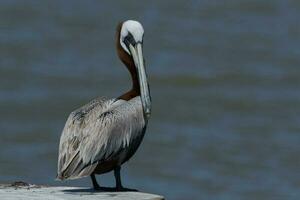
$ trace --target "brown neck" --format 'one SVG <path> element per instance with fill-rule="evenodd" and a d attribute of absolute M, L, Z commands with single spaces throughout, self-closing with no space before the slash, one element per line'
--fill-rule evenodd
<path fill-rule="evenodd" d="M 122 26 L 123 23 L 119 23 L 118 27 L 117 25 L 116 40 L 116 46 L 118 55 L 120 59 L 125 65 L 129 71 L 132 79 L 132 89 L 119 97 L 117 98 L 120 99 L 127 100 L 127 101 L 135 97 L 140 95 L 140 88 L 138 80 L 138 77 L 135 65 L 134 64 L 133 58 L 123 49 L 120 43 L 120 34 Z"/>

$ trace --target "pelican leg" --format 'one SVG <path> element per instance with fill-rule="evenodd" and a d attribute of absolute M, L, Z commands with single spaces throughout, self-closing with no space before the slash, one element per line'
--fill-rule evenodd
<path fill-rule="evenodd" d="M 92 183 L 95 190 L 100 190 L 101 188 L 97 182 L 95 175 L 96 174 L 91 174 Z"/>
<path fill-rule="evenodd" d="M 115 190 L 118 191 L 138 191 L 134 189 L 125 188 L 122 186 L 120 172 L 121 168 L 122 167 L 118 166 L 114 169 L 114 173 L 116 184 L 116 186 Z"/>
<path fill-rule="evenodd" d="M 119 191 L 123 189 L 123 185 L 122 187 L 120 172 L 121 168 L 122 167 L 118 166 L 114 169 L 114 173 L 116 184 L 116 190 Z"/>

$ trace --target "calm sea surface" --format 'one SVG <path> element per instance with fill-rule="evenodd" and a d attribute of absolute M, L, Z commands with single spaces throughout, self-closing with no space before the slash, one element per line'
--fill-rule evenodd
<path fill-rule="evenodd" d="M 145 30 L 144 52 L 153 101 L 153 112 L 146 136 L 138 152 L 123 168 L 123 185 L 144 191 L 163 195 L 168 199 L 257 199 L 300 199 L 300 92 L 300 0 L 242 0 L 218 1 L 214 0 L 160 1 L 37 1 L 1 0 L 0 6 L 0 183 L 21 180 L 37 184 L 91 186 L 89 178 L 65 182 L 55 182 L 59 138 L 67 117 L 70 112 L 98 96 L 117 97 L 131 86 L 129 74 L 116 56 L 114 35 L 117 23 L 125 19 L 137 19 L 143 23 Z M 100 183 L 106 185 L 114 185 L 112 174 L 97 177 Z"/>

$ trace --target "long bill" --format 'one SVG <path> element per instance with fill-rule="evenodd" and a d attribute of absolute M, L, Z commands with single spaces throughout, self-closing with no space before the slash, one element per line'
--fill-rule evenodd
<path fill-rule="evenodd" d="M 148 120 L 151 114 L 151 100 L 149 86 L 147 81 L 147 77 L 145 69 L 143 55 L 142 48 L 142 44 L 140 43 L 136 43 L 135 47 L 130 44 L 129 47 L 130 51 L 134 61 L 135 65 L 137 69 L 139 82 L 141 95 L 141 98 L 144 114 Z"/>

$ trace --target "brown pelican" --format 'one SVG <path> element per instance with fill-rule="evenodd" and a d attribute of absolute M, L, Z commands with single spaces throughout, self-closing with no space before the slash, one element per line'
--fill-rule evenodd
<path fill-rule="evenodd" d="M 81 178 L 82 177 L 91 176 L 92 182 L 95 189 L 105 189 L 104 187 L 100 187 L 96 181 L 95 174 L 102 174 L 114 170 L 116 185 L 115 190 L 120 191 L 125 190 L 121 183 L 120 170 L 123 163 L 129 160 L 136 151 L 140 144 L 143 138 L 151 111 L 151 99 L 146 75 L 142 50 L 144 30 L 140 22 L 129 20 L 118 25 L 116 36 L 116 46 L 119 57 L 129 70 L 132 80 L 132 89 L 115 99 L 97 98 L 89 103 L 74 111 L 69 115 L 60 139 L 58 161 L 58 171 L 57 178 L 61 180 Z"/>

